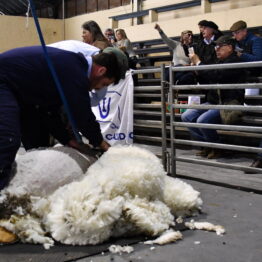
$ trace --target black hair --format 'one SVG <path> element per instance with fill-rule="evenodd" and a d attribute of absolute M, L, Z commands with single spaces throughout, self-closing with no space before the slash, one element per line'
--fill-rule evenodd
<path fill-rule="evenodd" d="M 113 78 L 115 79 L 114 84 L 117 84 L 119 81 L 121 77 L 119 65 L 115 54 L 113 53 L 100 53 L 94 56 L 93 57 L 93 62 L 98 65 L 103 66 L 107 69 L 104 77 Z"/>

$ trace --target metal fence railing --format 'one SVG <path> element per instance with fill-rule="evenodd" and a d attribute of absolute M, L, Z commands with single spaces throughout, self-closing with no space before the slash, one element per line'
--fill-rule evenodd
<path fill-rule="evenodd" d="M 196 90 L 219 89 L 236 89 L 257 88 L 262 89 L 262 83 L 227 84 L 193 85 L 173 85 L 173 72 L 186 71 L 195 71 L 202 70 L 243 68 L 262 67 L 262 62 L 251 62 L 249 63 L 244 63 L 216 65 L 208 65 L 184 67 L 170 67 L 169 71 L 170 78 L 168 83 L 164 79 L 165 66 L 149 69 L 134 70 L 134 74 L 160 74 L 160 85 L 156 86 L 139 86 L 135 87 L 135 97 L 154 100 L 158 99 L 159 103 L 155 103 L 135 102 L 134 107 L 134 125 L 143 129 L 156 129 L 161 130 L 158 136 L 153 136 L 144 134 L 140 135 L 135 135 L 135 139 L 145 142 L 160 143 L 162 148 L 162 161 L 168 172 L 175 176 L 177 172 L 176 167 L 177 161 L 185 162 L 195 164 L 206 165 L 238 170 L 247 171 L 261 172 L 261 170 L 254 168 L 220 162 L 215 162 L 192 158 L 181 157 L 176 155 L 176 146 L 183 145 L 198 146 L 212 148 L 233 150 L 243 152 L 255 153 L 262 152 L 262 148 L 250 146 L 243 146 L 231 144 L 213 143 L 209 143 L 191 140 L 177 138 L 176 131 L 190 127 L 221 130 L 219 132 L 225 132 L 229 131 L 242 133 L 253 134 L 257 137 L 262 139 L 262 127 L 248 124 L 244 125 L 205 124 L 193 123 L 189 123 L 178 121 L 180 114 L 175 112 L 176 110 L 192 108 L 201 109 L 219 109 L 240 110 L 244 112 L 249 112 L 262 113 L 262 106 L 240 105 L 199 105 L 179 104 L 176 102 L 174 93 L 178 90 L 187 90 L 192 93 Z M 186 98 L 191 94 L 181 94 L 177 97 Z M 167 106 L 169 109 L 167 112 Z"/>

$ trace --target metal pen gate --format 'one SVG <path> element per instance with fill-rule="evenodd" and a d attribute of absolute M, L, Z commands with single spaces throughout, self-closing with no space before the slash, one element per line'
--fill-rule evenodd
<path fill-rule="evenodd" d="M 158 104 L 147 103 L 134 103 L 134 114 L 138 116 L 144 115 L 146 119 L 137 119 L 134 116 L 134 123 L 135 127 L 146 128 L 156 128 L 161 129 L 161 133 L 157 136 L 139 135 L 135 136 L 139 141 L 155 142 L 160 143 L 162 148 L 162 162 L 167 171 L 174 176 L 176 175 L 176 162 L 179 161 L 197 164 L 206 165 L 245 171 L 261 172 L 260 169 L 225 163 L 208 161 L 199 159 L 180 157 L 176 155 L 176 149 L 175 145 L 187 145 L 221 149 L 225 149 L 244 152 L 255 153 L 262 153 L 262 148 L 250 146 L 234 145 L 229 143 L 225 144 L 219 143 L 210 143 L 184 139 L 176 139 L 176 129 L 181 128 L 193 127 L 220 130 L 246 132 L 253 133 L 262 138 L 262 127 L 254 125 L 234 125 L 186 123 L 175 120 L 180 115 L 175 113 L 176 109 L 186 109 L 190 108 L 201 109 L 220 109 L 239 110 L 245 112 L 255 112 L 260 114 L 262 111 L 262 106 L 242 105 L 201 105 L 178 104 L 175 100 L 174 91 L 179 90 L 187 90 L 226 89 L 250 89 L 257 88 L 262 89 L 262 83 L 227 84 L 193 85 L 174 85 L 173 80 L 173 72 L 206 70 L 262 67 L 262 62 L 251 62 L 247 63 L 238 63 L 214 65 L 208 65 L 184 67 L 169 67 L 170 82 L 164 80 L 165 65 L 156 68 L 148 69 L 135 70 L 133 74 L 160 74 L 160 81 L 158 86 L 135 86 L 135 96 L 147 98 L 152 98 L 157 97 L 161 99 Z M 149 120 L 150 116 L 158 117 L 158 120 Z M 160 108 L 160 112 L 155 110 Z M 260 95 L 255 98 L 261 98 Z"/>

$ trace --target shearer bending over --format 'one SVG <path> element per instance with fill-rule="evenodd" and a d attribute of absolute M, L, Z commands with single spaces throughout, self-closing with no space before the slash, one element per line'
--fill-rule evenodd
<path fill-rule="evenodd" d="M 42 123 L 56 139 L 62 144 L 77 147 L 75 142 L 69 134 L 59 116 L 63 105 L 44 57 L 42 48 L 39 46 L 34 46 L 14 49 L 0 54 L 0 189 L 3 189 L 9 182 L 11 167 L 21 143 L 28 146 L 29 150 L 35 142 L 37 147 L 42 146 L 37 144 L 38 139 L 37 135 L 41 133 L 41 128 L 35 126 Z M 75 53 L 51 47 L 47 47 L 47 51 L 56 71 L 73 117 L 76 123 L 78 129 L 89 141 L 94 146 L 98 146 L 104 151 L 108 150 L 110 145 L 103 139 L 99 125 L 96 121 L 91 109 L 89 91 L 102 89 L 112 83 L 117 83 L 126 70 L 126 58 L 124 54 L 111 51 L 107 53 L 102 53 L 92 56 L 92 60 L 88 61 L 81 53 Z M 39 113 L 38 123 L 33 122 L 36 108 Z"/>

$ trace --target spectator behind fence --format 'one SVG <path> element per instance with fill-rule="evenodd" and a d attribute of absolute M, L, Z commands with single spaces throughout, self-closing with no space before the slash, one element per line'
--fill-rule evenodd
<path fill-rule="evenodd" d="M 245 69 L 227 69 L 219 70 L 210 70 L 198 71 L 207 84 L 222 84 L 239 83 L 245 81 Z M 221 124 L 221 119 L 220 110 L 216 109 L 211 109 L 207 110 L 203 109 L 188 109 L 181 116 L 183 122 L 190 122 L 210 124 Z M 231 63 L 236 63 L 241 61 L 234 50 L 236 41 L 229 36 L 221 36 L 218 40 L 214 42 L 216 45 L 216 55 L 218 59 L 218 64 Z M 237 100 L 239 104 L 243 104 L 244 98 L 244 90 L 237 89 L 225 90 L 221 89 L 219 93 L 216 89 L 209 89 L 206 94 L 206 101 L 204 104 L 208 105 L 211 104 L 215 105 L 220 103 L 225 104 L 229 104 L 233 100 Z M 221 142 L 216 130 L 212 129 L 198 128 L 189 128 L 190 133 L 195 140 L 214 143 L 219 143 Z M 197 155 L 209 158 L 209 159 L 216 158 L 223 156 L 223 151 L 216 149 L 203 148 Z M 194 54 L 190 55 L 192 63 L 195 65 L 200 65 L 204 64 L 201 60 L 198 55 Z"/>
<path fill-rule="evenodd" d="M 83 42 L 95 46 L 100 49 L 102 50 L 106 48 L 107 47 L 112 46 L 111 43 L 109 43 L 107 39 L 103 34 L 99 26 L 95 21 L 91 20 L 86 22 L 82 25 L 83 32 L 82 34 Z"/>
<path fill-rule="evenodd" d="M 199 35 L 195 40 L 195 42 L 202 41 L 203 41 L 203 31 L 205 26 L 204 25 L 209 21 L 205 20 L 200 20 L 202 21 L 199 21 L 198 25 L 199 29 L 199 33 L 200 31 Z"/>
<path fill-rule="evenodd" d="M 128 53 L 129 57 L 130 64 L 130 68 L 135 69 L 136 69 L 137 59 L 136 55 L 133 49 L 131 41 L 128 39 L 126 34 L 124 30 L 122 29 L 117 29 L 116 32 L 116 37 L 117 41 L 116 45 L 118 48 L 122 48 L 124 47 L 126 52 Z"/>
<path fill-rule="evenodd" d="M 237 50 L 237 54 L 243 62 L 262 61 L 262 38 L 259 37 L 253 34 L 247 30 L 247 23 L 241 20 L 236 22 L 231 26 L 230 30 L 232 33 L 237 42 L 236 48 Z M 262 72 L 261 68 L 252 68 L 254 69 L 249 69 L 249 72 L 251 76 L 257 76 L 261 74 Z"/>
<path fill-rule="evenodd" d="M 208 64 L 212 64 L 217 62 L 217 58 L 215 50 L 214 45 L 212 45 L 213 41 L 217 40 L 222 34 L 219 30 L 217 25 L 212 21 L 209 21 L 203 20 L 199 22 L 201 23 L 201 25 L 203 38 L 202 41 L 197 41 L 194 45 L 194 51 L 203 63 Z"/>
<path fill-rule="evenodd" d="M 110 44 L 114 45 L 113 46 L 115 45 L 117 40 L 116 39 L 114 31 L 112 28 L 107 28 L 104 32 L 105 37 L 106 37 Z"/>
<path fill-rule="evenodd" d="M 159 33 L 162 39 L 173 52 L 173 58 L 172 62 L 174 66 L 189 66 L 190 64 L 189 51 L 192 43 L 193 35 L 192 31 L 188 30 L 183 31 L 181 34 L 180 41 L 177 41 L 172 39 L 168 37 L 160 27 L 157 23 L 154 28 L 159 32 Z M 174 79 L 177 84 L 194 84 L 195 82 L 195 76 L 193 72 L 178 72 L 174 74 Z M 165 74 L 166 81 L 167 80 L 169 79 L 169 71 L 167 67 Z"/>

